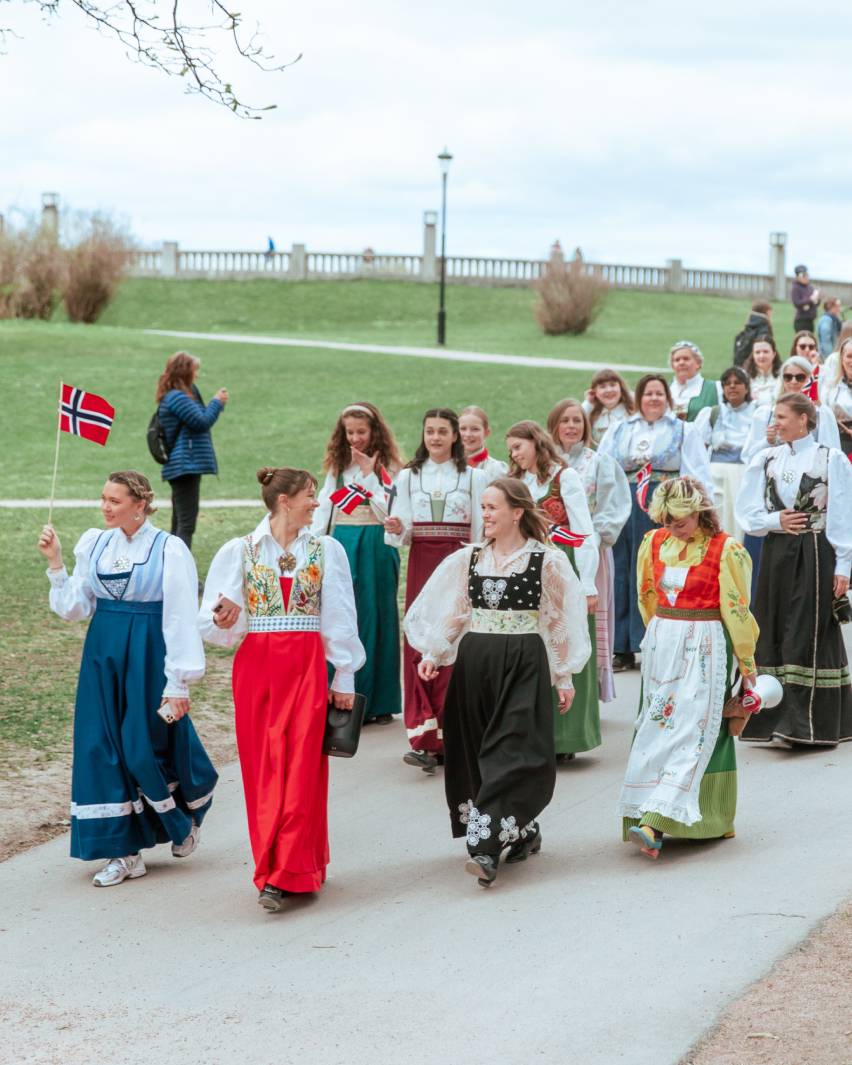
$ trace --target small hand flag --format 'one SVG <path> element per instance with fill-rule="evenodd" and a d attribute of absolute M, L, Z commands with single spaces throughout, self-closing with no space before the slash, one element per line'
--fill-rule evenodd
<path fill-rule="evenodd" d="M 330 497 L 330 501 L 347 515 L 352 514 L 357 507 L 372 498 L 372 494 L 361 486 L 354 483 L 336 490 Z"/>
<path fill-rule="evenodd" d="M 636 481 L 636 497 L 638 505 L 647 512 L 648 508 L 646 504 L 646 500 L 649 483 L 651 479 L 651 465 L 649 461 L 645 466 L 640 469 Z"/>
<path fill-rule="evenodd" d="M 61 386 L 60 418 L 59 429 L 105 446 L 114 418 L 114 408 L 103 398 L 66 384 Z"/>
<path fill-rule="evenodd" d="M 382 466 L 381 473 L 381 478 L 383 487 L 385 492 L 387 513 L 390 515 L 394 501 L 397 495 L 397 487 L 386 469 Z"/>
<path fill-rule="evenodd" d="M 588 534 L 581 534 L 573 533 L 568 527 L 560 525 L 552 525 L 550 531 L 550 538 L 552 543 L 562 545 L 574 547 L 580 547 L 588 537 Z"/>

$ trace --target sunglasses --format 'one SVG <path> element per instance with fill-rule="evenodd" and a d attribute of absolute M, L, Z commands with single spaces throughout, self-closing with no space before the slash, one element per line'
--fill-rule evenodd
<path fill-rule="evenodd" d="M 808 375 L 804 374 L 782 374 L 782 380 L 787 381 L 792 381 L 803 382 L 808 379 Z"/>
<path fill-rule="evenodd" d="M 809 351 L 813 351 L 817 350 L 816 345 L 812 343 L 800 343 L 796 346 L 800 349 L 798 350 Z"/>

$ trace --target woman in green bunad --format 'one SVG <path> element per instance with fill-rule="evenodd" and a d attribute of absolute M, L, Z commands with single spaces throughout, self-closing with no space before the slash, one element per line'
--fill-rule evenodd
<path fill-rule="evenodd" d="M 509 476 L 522 480 L 541 509 L 547 513 L 554 528 L 561 527 L 583 540 L 576 546 L 554 539 L 553 544 L 565 552 L 580 580 L 586 599 L 592 654 L 582 671 L 573 678 L 576 693 L 569 714 L 560 713 L 558 695 L 555 690 L 553 696 L 556 761 L 560 764 L 572 759 L 576 754 L 592 750 L 601 744 L 595 617 L 598 606 L 596 579 L 599 561 L 598 540 L 593 524 L 585 489 L 579 475 L 556 450 L 556 445 L 548 433 L 534 421 L 521 421 L 507 431 L 507 445 L 511 461 Z"/>
<path fill-rule="evenodd" d="M 640 610 L 647 628 L 642 647 L 642 694 L 638 720 L 617 811 L 623 819 L 623 840 L 635 843 L 650 857 L 658 857 L 664 834 L 695 840 L 733 837 L 737 795 L 735 746 L 722 710 L 730 697 L 735 665 L 748 689 L 753 686 L 756 674 L 754 657 L 758 628 L 749 609 L 751 562 L 745 549 L 723 531 L 704 487 L 687 476 L 660 484 L 650 504 L 649 516 L 664 527 L 646 533 L 640 548 L 637 578 Z"/>
<path fill-rule="evenodd" d="M 366 663 L 356 676 L 356 690 L 366 698 L 364 723 L 388 724 L 402 712 L 400 677 L 400 639 L 397 597 L 400 563 L 398 549 L 385 543 L 383 523 L 393 506 L 395 480 L 404 463 L 393 435 L 378 409 L 368 401 L 359 401 L 344 408 L 329 440 L 323 467 L 326 478 L 311 528 L 312 535 L 331 535 L 343 545 L 349 560 L 357 609 L 359 636 L 367 655 Z M 355 484 L 370 494 L 349 513 L 332 503 L 331 497 L 337 490 Z"/>

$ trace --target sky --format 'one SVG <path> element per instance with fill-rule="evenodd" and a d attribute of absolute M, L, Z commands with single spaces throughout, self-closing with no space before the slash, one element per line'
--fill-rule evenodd
<path fill-rule="evenodd" d="M 39 208 L 42 191 L 59 192 L 63 210 L 106 210 L 127 222 L 142 246 L 154 248 L 171 239 L 187 250 L 263 250 L 270 235 L 281 250 L 302 242 L 312 251 L 419 253 L 424 210 L 441 208 L 438 154 L 446 144 L 453 155 L 448 184 L 447 253 L 544 259 L 556 237 L 567 251 L 579 245 L 588 261 L 656 266 L 677 257 L 690 267 L 767 272 L 771 230 L 788 231 L 788 267 L 804 261 L 816 278 L 852 279 L 852 153 L 848 133 L 852 92 L 848 58 L 852 5 L 831 0 L 815 6 L 779 0 L 674 0 L 534 0 L 525 4 L 503 0 L 310 0 L 244 0 L 240 7 L 247 23 L 261 22 L 268 50 L 281 62 L 303 57 L 279 74 L 258 73 L 220 42 L 221 66 L 243 99 L 278 106 L 260 121 L 245 121 L 201 97 L 184 95 L 182 82 L 128 61 L 120 44 L 95 32 L 69 0 L 59 0 L 59 17 L 46 21 L 24 0 L 0 0 L 0 25 L 14 28 L 0 57 L 0 207 L 10 224 Z"/>

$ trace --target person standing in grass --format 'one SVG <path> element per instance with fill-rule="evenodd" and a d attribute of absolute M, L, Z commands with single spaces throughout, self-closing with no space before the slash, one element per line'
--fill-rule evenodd
<path fill-rule="evenodd" d="M 349 561 L 357 610 L 359 635 L 368 659 L 355 678 L 355 690 L 366 698 L 365 723 L 390 724 L 393 716 L 402 713 L 400 678 L 400 637 L 397 598 L 400 562 L 398 549 L 385 543 L 383 522 L 394 499 L 394 483 L 404 463 L 393 434 L 377 408 L 365 400 L 347 406 L 339 417 L 327 446 L 323 467 L 326 477 L 311 527 L 312 535 L 332 535 L 343 545 Z M 353 484 L 361 486 L 370 495 L 349 514 L 332 504 L 331 497 L 337 490 Z"/>
<path fill-rule="evenodd" d="M 635 408 L 633 395 L 622 377 L 613 369 L 604 369 L 595 373 L 582 405 L 588 416 L 591 424 L 592 438 L 591 447 L 597 448 L 604 434 L 611 426 L 619 424 L 632 414 Z"/>
<path fill-rule="evenodd" d="M 675 375 L 670 387 L 671 398 L 675 414 L 681 420 L 693 422 L 701 409 L 721 402 L 721 391 L 715 382 L 704 379 L 701 373 L 703 362 L 703 354 L 696 345 L 688 341 L 679 341 L 670 349 L 669 362 Z"/>
<path fill-rule="evenodd" d="M 471 468 L 482 470 L 490 481 L 507 476 L 508 464 L 489 455 L 486 442 L 491 433 L 488 418 L 484 410 L 477 406 L 468 406 L 459 414 L 459 429 L 468 463 Z"/>
<path fill-rule="evenodd" d="M 625 473 L 610 455 L 604 455 L 591 449 L 591 427 L 585 409 L 576 399 L 566 399 L 555 405 L 548 418 L 547 427 L 559 453 L 578 474 L 585 490 L 600 553 L 599 563 L 595 579 L 598 596 L 596 615 L 596 646 L 600 702 L 607 703 L 615 698 L 612 664 L 614 633 L 614 568 L 612 547 L 631 514 L 631 492 Z"/>
<path fill-rule="evenodd" d="M 140 850 L 171 841 L 174 857 L 188 857 L 198 846 L 200 825 L 210 806 L 218 777 L 190 721 L 190 684 L 205 675 L 205 653 L 195 625 L 198 580 L 194 559 L 182 541 L 151 525 L 153 492 L 147 479 L 135 470 L 110 473 L 100 502 L 106 530 L 94 528 L 83 534 L 75 548 L 76 567 L 71 577 L 64 566 L 60 540 L 52 526 L 45 526 L 37 547 L 49 561 L 50 608 L 67 621 L 91 619 L 84 644 L 75 706 L 71 817 L 71 856 L 84 860 L 109 859 L 92 881 L 98 887 L 114 886 L 147 873 Z"/>
<path fill-rule="evenodd" d="M 178 352 L 170 358 L 158 382 L 155 395 L 169 451 L 169 458 L 162 471 L 162 479 L 170 484 L 172 495 L 171 532 L 182 540 L 190 550 L 198 516 L 201 478 L 203 474 L 217 474 L 218 468 L 210 432 L 228 400 L 227 389 L 221 388 L 206 407 L 195 384 L 200 366 L 199 360 L 185 352 Z"/>
<path fill-rule="evenodd" d="M 521 421 L 507 431 L 507 442 L 511 463 L 509 476 L 522 482 L 539 508 L 547 514 L 554 525 L 567 526 L 571 532 L 585 538 L 578 547 L 559 544 L 574 568 L 586 597 L 587 621 L 592 653 L 581 672 L 574 677 L 576 692 L 570 713 L 564 714 L 558 690 L 553 690 L 553 709 L 557 765 L 566 762 L 579 753 L 594 749 L 601 744 L 595 618 L 598 605 L 596 578 L 599 562 L 597 539 L 586 493 L 579 475 L 557 451 L 552 438 L 534 421 Z"/>
<path fill-rule="evenodd" d="M 437 566 L 464 544 L 480 540 L 482 531 L 481 498 L 488 481 L 485 473 L 468 465 L 460 435 L 458 416 L 447 408 L 433 408 L 424 414 L 422 439 L 414 458 L 399 475 L 394 509 L 384 523 L 387 544 L 397 547 L 410 544 L 406 586 L 406 611 L 410 607 Z M 405 639 L 403 652 L 404 716 L 411 749 L 404 756 L 404 762 L 431 774 L 443 760 L 443 704 L 452 666 L 442 667 L 428 685 L 417 673 L 421 654 Z"/>

